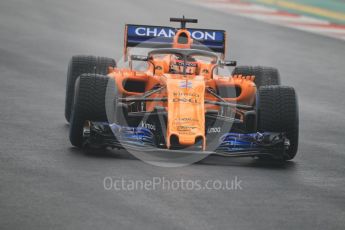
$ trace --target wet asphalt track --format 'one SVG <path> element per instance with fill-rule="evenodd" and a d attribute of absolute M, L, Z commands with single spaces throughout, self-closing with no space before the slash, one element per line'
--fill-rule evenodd
<path fill-rule="evenodd" d="M 345 42 L 216 12 L 169 1 L 90 1 L 43 1 L 5 0 L 0 3 L 0 229 L 217 229 L 344 229 L 345 223 L 345 99 Z M 294 86 L 299 93 L 301 134 L 299 153 L 295 160 L 285 165 L 267 164 L 250 159 L 235 159 L 212 157 L 188 167 L 171 169 L 156 167 L 146 164 L 123 152 L 84 153 L 71 147 L 68 138 L 68 126 L 63 118 L 67 61 L 74 54 L 93 54 L 117 58 L 121 56 L 123 40 L 123 27 L 125 23 L 168 24 L 168 16 L 182 16 L 199 17 L 201 27 L 226 29 L 229 34 L 229 52 L 232 59 L 237 59 L 240 64 L 258 64 L 275 66 L 280 69 L 284 84 Z M 241 191 L 106 191 L 103 187 L 103 180 L 105 176 L 120 177 L 136 180 L 164 177 L 171 180 L 183 178 L 197 180 L 217 179 L 222 180 L 232 179 L 236 176 L 243 181 Z"/>

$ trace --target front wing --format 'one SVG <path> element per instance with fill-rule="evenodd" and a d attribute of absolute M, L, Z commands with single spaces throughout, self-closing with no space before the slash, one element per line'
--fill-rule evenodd
<path fill-rule="evenodd" d="M 289 146 L 289 140 L 285 137 L 284 133 L 265 132 L 247 133 L 233 133 L 235 132 L 225 133 L 219 140 L 219 144 L 215 149 L 203 151 L 202 149 L 167 149 L 166 146 L 157 146 L 155 140 L 155 136 L 149 129 L 141 127 L 128 127 L 115 124 L 109 124 L 105 122 L 92 122 L 90 126 L 90 130 L 86 133 L 85 138 L 84 145 L 94 147 L 109 147 L 121 149 L 128 149 L 145 152 L 178 153 L 183 154 L 183 153 L 206 154 L 206 155 L 213 154 L 225 156 L 232 156 L 236 157 L 247 156 L 269 155 L 275 158 L 280 158 L 284 155 L 285 151 Z"/>

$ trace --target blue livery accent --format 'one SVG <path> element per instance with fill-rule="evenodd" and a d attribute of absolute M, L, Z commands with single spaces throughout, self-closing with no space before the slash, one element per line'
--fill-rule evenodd
<path fill-rule="evenodd" d="M 216 151 L 217 152 L 228 152 L 247 151 L 251 151 L 274 147 L 285 146 L 285 136 L 280 133 L 275 133 L 267 132 L 261 133 L 257 132 L 257 133 L 244 134 L 234 133 L 227 133 L 223 135 L 220 139 L 220 144 Z"/>
<path fill-rule="evenodd" d="M 218 148 L 217 147 L 217 151 L 225 152 L 244 151 L 242 150 L 254 149 L 258 147 L 259 147 L 257 143 L 258 135 L 262 135 L 257 133 L 249 134 L 228 133 L 227 133 L 220 138 L 220 144 Z"/>
<path fill-rule="evenodd" d="M 179 87 L 182 88 L 192 88 L 192 82 L 190 81 L 184 80 L 179 82 Z"/>
<path fill-rule="evenodd" d="M 112 124 L 108 124 L 111 129 L 117 140 L 121 143 L 125 143 L 133 145 L 142 146 L 147 146 L 147 145 L 151 146 L 155 146 L 155 139 L 153 134 L 149 129 L 140 127 L 127 127 L 118 125 L 114 123 Z"/>

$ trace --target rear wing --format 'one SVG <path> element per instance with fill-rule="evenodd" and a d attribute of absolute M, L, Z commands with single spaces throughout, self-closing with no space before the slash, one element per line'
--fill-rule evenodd
<path fill-rule="evenodd" d="M 124 50 L 125 58 L 127 58 L 128 47 L 153 48 L 168 48 L 172 47 L 173 41 L 174 36 L 178 29 L 171 27 L 160 26 L 140 25 L 126 24 L 125 29 Z M 194 28 L 187 28 L 191 35 L 194 41 L 194 43 L 191 48 L 195 49 L 199 49 L 212 51 L 221 54 L 221 58 L 224 59 L 225 55 L 226 47 L 226 32 L 222 30 L 202 29 Z"/>

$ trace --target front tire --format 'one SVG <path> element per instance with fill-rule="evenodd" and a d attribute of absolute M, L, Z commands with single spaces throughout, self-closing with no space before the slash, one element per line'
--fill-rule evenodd
<path fill-rule="evenodd" d="M 95 74 L 83 74 L 76 80 L 75 87 L 74 102 L 72 108 L 70 123 L 70 129 L 69 136 L 71 144 L 77 147 L 83 147 L 85 140 L 85 129 L 89 125 L 91 121 L 97 121 L 108 122 L 108 117 L 112 120 L 113 112 L 114 108 L 113 103 L 115 96 L 116 91 L 115 88 L 115 80 L 106 76 Z"/>
<path fill-rule="evenodd" d="M 298 104 L 297 97 L 295 91 L 292 87 L 280 86 L 266 86 L 260 88 L 258 92 L 257 111 L 257 124 L 259 132 L 275 132 L 284 133 L 289 140 L 290 141 L 290 145 L 283 155 L 283 160 L 290 160 L 294 158 L 296 154 L 298 149 L 299 127 L 299 123 Z"/>

